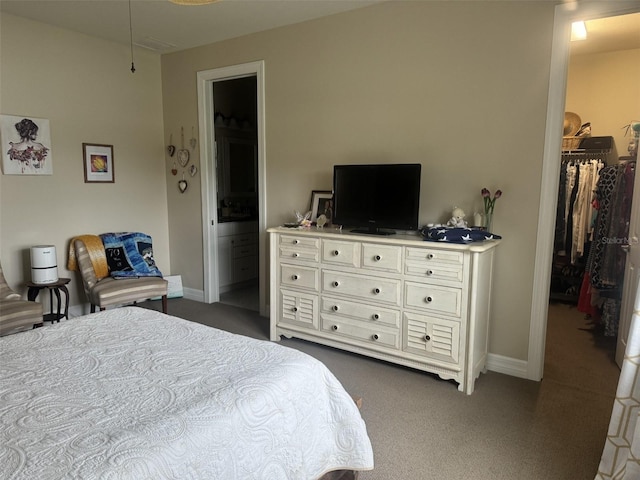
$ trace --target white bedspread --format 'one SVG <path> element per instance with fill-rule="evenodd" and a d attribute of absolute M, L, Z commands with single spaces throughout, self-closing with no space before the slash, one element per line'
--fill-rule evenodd
<path fill-rule="evenodd" d="M 241 480 L 316 479 L 326 472 L 338 468 L 365 470 L 373 468 L 373 454 L 364 423 L 353 400 L 323 364 L 305 354 L 271 342 L 252 339 L 141 308 L 125 307 L 80 317 L 54 325 L 0 338 L 0 479 L 30 479 Z"/>

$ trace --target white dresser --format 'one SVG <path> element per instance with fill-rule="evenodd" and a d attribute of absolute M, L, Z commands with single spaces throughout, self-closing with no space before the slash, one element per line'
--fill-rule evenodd
<path fill-rule="evenodd" d="M 425 241 L 414 235 L 394 235 L 390 236 L 358 235 L 331 229 L 292 229 L 279 227 L 269 229 L 270 251 L 270 339 L 276 341 L 282 336 L 299 338 L 437 374 L 444 379 L 452 379 L 459 384 L 458 389 L 468 394 L 473 393 L 475 380 L 486 368 L 491 290 L 494 253 L 499 241 L 488 241 L 464 245 Z"/>

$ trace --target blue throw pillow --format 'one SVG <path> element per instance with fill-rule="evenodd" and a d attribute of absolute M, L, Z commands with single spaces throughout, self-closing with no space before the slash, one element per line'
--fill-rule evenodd
<path fill-rule="evenodd" d="M 423 227 L 420 231 L 425 240 L 434 241 L 453 243 L 459 243 L 463 244 L 488 240 L 501 239 L 501 236 L 486 231 L 481 229 L 473 228 L 447 227 Z"/>

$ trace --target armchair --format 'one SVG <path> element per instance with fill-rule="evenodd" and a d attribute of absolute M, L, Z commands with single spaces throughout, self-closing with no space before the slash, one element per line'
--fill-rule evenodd
<path fill-rule="evenodd" d="M 10 288 L 4 276 L 1 264 L 0 265 L 0 336 L 6 335 L 34 328 L 43 323 L 43 308 L 41 303 L 22 300 L 21 296 Z"/>
<path fill-rule="evenodd" d="M 70 269 L 77 269 L 80 274 L 86 296 L 90 303 L 92 313 L 98 308 L 103 311 L 109 306 L 129 304 L 156 297 L 162 297 L 162 312 L 167 314 L 167 300 L 168 282 L 160 277 L 137 277 L 116 279 L 109 276 L 108 267 L 106 263 L 106 253 L 100 237 L 92 235 L 84 235 L 73 239 L 70 250 L 69 265 Z"/>

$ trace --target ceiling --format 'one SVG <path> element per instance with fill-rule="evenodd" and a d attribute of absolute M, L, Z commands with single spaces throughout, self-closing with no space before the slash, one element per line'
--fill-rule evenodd
<path fill-rule="evenodd" d="M 590 53 L 601 53 L 605 52 L 640 48 L 640 13 L 632 14 L 585 21 L 588 36 L 586 40 L 571 42 L 571 54 L 574 55 Z"/>
<path fill-rule="evenodd" d="M 381 3 L 386 0 L 222 0 L 212 4 L 199 6 L 178 6 L 166 0 L 131 0 L 132 39 L 136 45 L 162 53 L 169 53 L 253 33 Z M 130 45 L 129 0 L 0 0 L 0 11 L 128 45 Z M 640 13 L 637 14 L 587 21 L 588 40 L 572 43 L 571 54 L 593 53 L 634 48 L 640 48 Z"/>
<path fill-rule="evenodd" d="M 283 26 L 364 7 L 384 1 L 382 0 L 223 0 L 212 4 L 195 6 L 183 6 L 174 4 L 167 0 L 131 0 L 131 13 L 133 40 L 136 45 L 163 53 L 173 52 Z M 124 44 L 130 45 L 129 0 L 0 0 L 0 12 L 8 13 Z"/>

